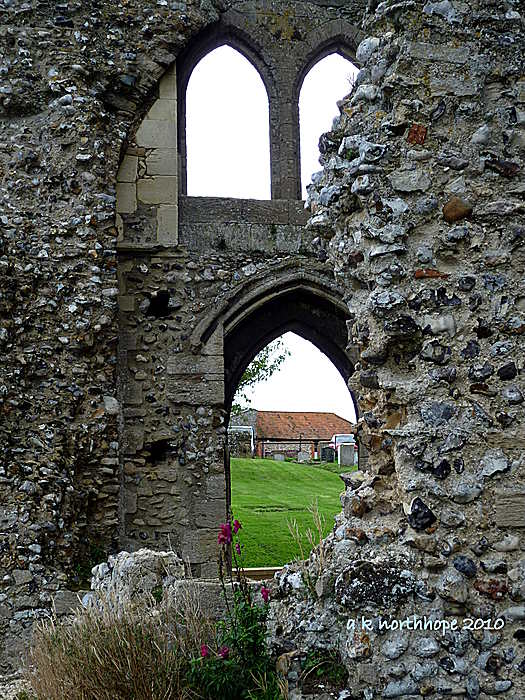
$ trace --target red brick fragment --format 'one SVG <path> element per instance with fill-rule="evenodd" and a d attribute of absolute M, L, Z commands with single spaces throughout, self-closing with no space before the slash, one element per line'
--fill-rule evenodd
<path fill-rule="evenodd" d="M 414 144 L 423 145 L 425 141 L 427 132 L 427 127 L 419 124 L 413 124 L 410 128 L 407 138 L 407 142 Z"/>
<path fill-rule="evenodd" d="M 450 275 L 448 273 L 444 273 L 434 269 L 417 269 L 414 275 L 416 279 L 429 278 L 446 278 Z"/>
<path fill-rule="evenodd" d="M 506 583 L 502 581 L 498 581 L 497 579 L 492 579 L 488 580 L 479 580 L 474 583 L 474 588 L 484 595 L 494 600 L 498 600 L 504 597 L 508 591 L 508 587 Z"/>

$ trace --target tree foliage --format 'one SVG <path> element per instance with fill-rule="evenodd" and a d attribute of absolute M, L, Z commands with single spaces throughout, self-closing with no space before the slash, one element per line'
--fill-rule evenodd
<path fill-rule="evenodd" d="M 233 399 L 232 412 L 234 414 L 238 413 L 242 410 L 248 408 L 250 404 L 247 393 L 250 388 L 261 382 L 268 380 L 281 366 L 290 353 L 286 347 L 282 338 L 278 338 L 266 346 L 259 352 L 248 366 L 242 376 Z"/>

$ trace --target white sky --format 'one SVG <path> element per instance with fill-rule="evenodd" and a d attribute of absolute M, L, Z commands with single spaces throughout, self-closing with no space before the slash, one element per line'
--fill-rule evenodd
<path fill-rule="evenodd" d="M 194 69 L 188 85 L 186 106 L 187 116 L 188 194 L 195 196 L 225 196 L 241 198 L 270 199 L 270 163 L 268 98 L 263 82 L 255 68 L 245 58 L 228 46 L 222 46 L 206 55 Z M 328 358 L 309 342 L 292 333 L 282 336 L 291 355 L 268 381 L 259 384 L 249 394 L 253 407 L 261 410 L 328 411 L 355 421 L 355 412 L 350 395 L 340 374 Z M 338 113 L 336 102 L 350 92 L 350 81 L 357 71 L 352 64 L 336 53 L 318 61 L 305 78 L 300 96 L 301 171 L 304 197 L 312 173 L 320 169 L 318 147 L 319 136 L 331 128 L 332 120 Z"/>
<path fill-rule="evenodd" d="M 354 406 L 345 382 L 333 363 L 311 343 L 294 333 L 289 332 L 282 336 L 286 346 L 291 353 L 285 360 L 278 371 L 265 382 L 261 382 L 252 389 L 245 392 L 252 406 L 260 410 L 307 411 L 320 411 L 333 412 L 350 421 L 356 421 Z"/>
<path fill-rule="evenodd" d="M 189 80 L 186 99 L 187 177 L 188 194 L 195 196 L 224 196 L 244 198 L 270 199 L 270 163 L 268 98 L 262 79 L 250 62 L 230 47 L 222 46 L 206 55 L 196 66 Z"/>

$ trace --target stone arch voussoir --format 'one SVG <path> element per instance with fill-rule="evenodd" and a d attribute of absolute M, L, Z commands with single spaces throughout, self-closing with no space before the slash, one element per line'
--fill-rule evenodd
<path fill-rule="evenodd" d="M 336 20 L 329 20 L 318 29 L 310 31 L 306 37 L 301 67 L 296 76 L 294 86 L 294 99 L 298 100 L 302 85 L 308 72 L 321 60 L 332 53 L 338 53 L 357 65 L 356 53 L 359 43 L 365 38 L 365 34 L 357 27 L 347 22 Z"/>

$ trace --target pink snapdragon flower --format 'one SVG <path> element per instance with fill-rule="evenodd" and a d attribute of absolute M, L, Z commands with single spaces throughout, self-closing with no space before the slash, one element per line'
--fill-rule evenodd
<path fill-rule="evenodd" d="M 218 535 L 218 543 L 221 545 L 228 544 L 232 542 L 232 529 L 230 523 L 221 523 L 220 526 L 220 531 Z"/>
<path fill-rule="evenodd" d="M 261 595 L 264 601 L 264 603 L 268 603 L 269 598 L 270 594 L 270 589 L 266 587 L 263 586 L 261 589 Z"/>
<path fill-rule="evenodd" d="M 233 523 L 233 533 L 236 534 L 242 527 L 241 523 L 236 519 L 235 519 Z"/>
<path fill-rule="evenodd" d="M 202 644 L 201 647 L 201 657 L 203 658 L 207 658 L 209 655 L 210 654 L 208 645 L 206 644 Z"/>
<path fill-rule="evenodd" d="M 229 647 L 225 646 L 222 646 L 218 652 L 218 656 L 225 660 L 229 658 L 230 651 Z"/>
<path fill-rule="evenodd" d="M 235 548 L 236 552 L 240 557 L 241 554 L 241 546 L 239 542 L 236 542 L 235 544 Z"/>

